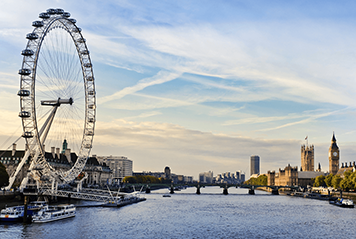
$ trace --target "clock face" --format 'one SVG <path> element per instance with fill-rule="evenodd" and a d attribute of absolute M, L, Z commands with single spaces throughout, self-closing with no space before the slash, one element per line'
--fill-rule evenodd
<path fill-rule="evenodd" d="M 336 156 L 339 154 L 337 152 L 333 152 L 333 156 L 337 157 Z"/>

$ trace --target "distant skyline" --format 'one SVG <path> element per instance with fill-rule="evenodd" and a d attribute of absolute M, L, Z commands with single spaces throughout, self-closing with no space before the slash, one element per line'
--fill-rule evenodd
<path fill-rule="evenodd" d="M 195 180 L 201 172 L 212 171 L 216 174 L 241 170 L 249 176 L 250 155 L 260 155 L 260 173 L 281 168 L 289 164 L 300 168 L 301 160 L 300 148 L 308 135 L 308 142 L 315 146 L 315 168 L 320 161 L 323 171 L 328 171 L 328 150 L 334 130 L 340 152 L 340 162 L 355 162 L 356 150 L 356 53 L 356 3 L 352 1 L 139 1 L 110 0 L 106 1 L 80 0 L 76 1 L 1 0 L 0 7 L 0 147 L 5 150 L 22 132 L 21 122 L 18 117 L 19 103 L 17 93 L 20 78 L 17 72 L 21 67 L 22 57 L 20 53 L 26 46 L 25 36 L 33 30 L 31 22 L 38 19 L 38 14 L 50 8 L 61 8 L 69 12 L 83 30 L 91 56 L 97 86 L 97 121 L 92 154 L 126 156 L 133 161 L 133 171 L 163 171 L 165 166 L 169 166 L 174 174 L 193 175 Z"/>

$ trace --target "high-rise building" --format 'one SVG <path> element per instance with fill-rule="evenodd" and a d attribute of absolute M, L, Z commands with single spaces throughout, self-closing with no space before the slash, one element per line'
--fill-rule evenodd
<path fill-rule="evenodd" d="M 202 183 L 212 183 L 213 181 L 213 172 L 211 171 L 207 172 L 201 173 L 199 175 L 199 181 Z"/>
<path fill-rule="evenodd" d="M 164 170 L 165 178 L 167 179 L 171 179 L 172 178 L 171 175 L 171 171 L 169 167 L 167 165 Z"/>
<path fill-rule="evenodd" d="M 335 175 L 338 172 L 339 168 L 339 148 L 336 143 L 336 139 L 334 134 L 333 132 L 333 136 L 331 141 L 331 145 L 329 148 L 329 172 Z"/>
<path fill-rule="evenodd" d="M 302 145 L 301 148 L 301 171 L 314 171 L 314 147 L 313 145 L 309 146 Z"/>
<path fill-rule="evenodd" d="M 252 155 L 250 158 L 250 176 L 254 174 L 260 174 L 260 157 L 257 155 Z"/>

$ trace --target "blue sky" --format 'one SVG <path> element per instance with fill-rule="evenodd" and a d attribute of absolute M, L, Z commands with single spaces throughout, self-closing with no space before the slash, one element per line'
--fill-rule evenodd
<path fill-rule="evenodd" d="M 0 132 L 0 145 L 18 129 L 21 123 L 17 116 L 19 108 L 18 98 L 16 94 L 19 84 L 18 70 L 22 60 L 20 53 L 26 44 L 25 35 L 32 31 L 31 22 L 37 19 L 39 13 L 51 7 L 62 8 L 72 14 L 87 41 L 94 67 L 98 100 L 96 133 L 92 153 L 100 155 L 122 155 L 134 160 L 134 171 L 162 171 L 168 164 L 174 173 L 197 176 L 199 172 L 212 170 L 215 174 L 229 171 L 244 170 L 249 176 L 249 155 L 260 154 L 262 173 L 284 167 L 289 163 L 294 166 L 300 166 L 300 146 L 308 134 L 310 144 L 315 144 L 315 165 L 320 162 L 324 171 L 328 171 L 328 148 L 334 130 L 341 150 L 341 162 L 355 161 L 356 116 L 355 55 L 355 15 L 356 3 L 349 1 L 336 2 L 332 1 L 76 1 L 13 1 L 3 0 L 0 4 L 0 100 L 1 119 Z"/>

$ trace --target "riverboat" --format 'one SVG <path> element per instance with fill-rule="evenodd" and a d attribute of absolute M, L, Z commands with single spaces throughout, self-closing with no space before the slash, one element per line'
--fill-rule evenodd
<path fill-rule="evenodd" d="M 18 222 L 23 221 L 24 213 L 24 205 L 22 205 L 18 206 L 6 207 L 7 208 L 1 210 L 0 217 L 0 221 L 5 222 Z M 27 220 L 31 221 L 31 216 L 32 218 L 33 214 L 40 210 L 40 209 L 48 204 L 44 201 L 33 201 L 35 202 L 30 202 L 27 206 Z"/>
<path fill-rule="evenodd" d="M 76 209 L 74 205 L 70 203 L 70 205 L 46 206 L 32 216 L 32 222 L 35 223 L 42 223 L 55 221 L 68 218 L 74 217 L 76 214 Z"/>
<path fill-rule="evenodd" d="M 354 208 L 354 204 L 352 200 L 351 199 L 337 198 L 338 199 L 329 201 L 330 204 L 341 207 L 350 208 Z"/>
<path fill-rule="evenodd" d="M 145 199 L 147 198 L 143 198 L 136 196 L 134 196 L 126 197 L 123 196 L 115 200 L 109 201 L 102 205 L 104 207 L 120 207 L 143 201 L 147 200 Z"/>

